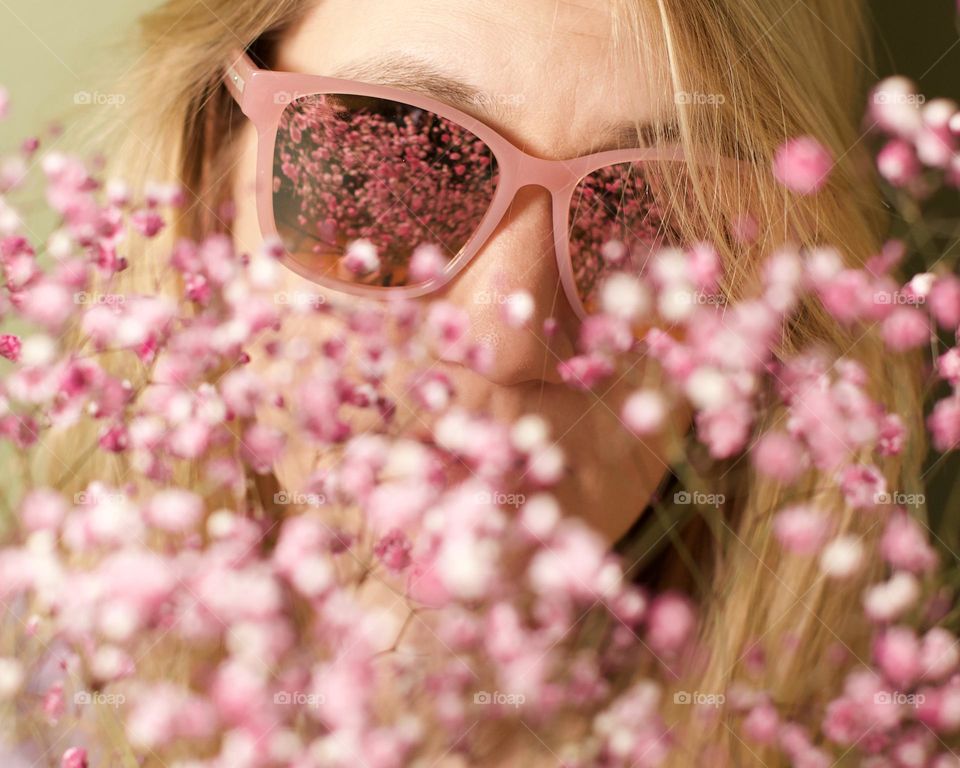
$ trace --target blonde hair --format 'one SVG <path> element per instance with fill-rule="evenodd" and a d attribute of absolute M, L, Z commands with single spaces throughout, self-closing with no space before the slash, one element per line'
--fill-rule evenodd
<path fill-rule="evenodd" d="M 885 225 L 879 201 L 864 183 L 867 161 L 859 135 L 859 105 L 863 104 L 869 47 L 865 2 L 826 0 L 614 0 L 614 30 L 619 47 L 634 47 L 639 65 L 654 58 L 669 63 L 665 93 L 695 92 L 723 95 L 721 105 L 677 104 L 682 144 L 747 160 L 752 171 L 748 194 L 758 220 L 765 225 L 755 249 L 746 254 L 729 247 L 725 253 L 725 292 L 735 301 L 756 286 L 760 257 L 790 236 L 803 246 L 826 242 L 839 246 L 849 264 L 858 266 L 879 248 Z M 720 693 L 742 678 L 770 692 L 782 710 L 818 720 L 838 672 L 824 661 L 836 645 L 855 658 L 865 656 L 865 628 L 850 606 L 859 604 L 862 582 L 828 583 L 813 560 L 785 555 L 772 537 L 771 518 L 787 499 L 787 489 L 741 465 L 725 479 L 738 478 L 724 514 L 708 521 L 709 537 L 684 543 L 710 561 L 712 591 L 706 598 L 701 645 L 708 650 L 693 679 L 679 682 L 678 687 Z M 218 214 L 228 186 L 231 139 L 243 120 L 221 82 L 222 66 L 239 44 L 246 45 L 268 67 L 276 44 L 314 4 L 313 0 L 169 0 L 142 19 L 138 44 L 143 53 L 122 91 L 126 94 L 125 123 L 104 134 L 114 167 L 132 183 L 173 178 L 183 183 L 189 201 L 175 228 L 150 248 L 168 248 L 174 235 L 198 236 L 227 228 Z M 810 301 L 783 334 L 781 355 L 815 344 L 858 361 L 870 375 L 873 397 L 907 418 L 912 435 L 921 435 L 919 385 L 909 362 L 886 357 L 876 336 L 843 329 L 819 306 Z M 679 726 L 678 764 L 687 765 L 708 749 L 712 765 L 780 764 L 781 755 L 754 745 L 746 746 L 723 721 L 737 715 L 726 707 L 712 723 L 694 721 L 692 706 L 670 713 Z M 790 136 L 813 135 L 832 151 L 837 161 L 826 188 L 816 196 L 798 199 L 774 183 L 770 168 L 775 149 Z M 807 498 L 831 511 L 837 533 L 850 532 L 873 539 L 877 530 L 846 506 L 828 478 L 812 472 L 789 491 L 790 499 Z M 179 293 L 174 277 L 146 252 L 133 255 L 123 278 L 125 290 Z M 882 467 L 892 488 L 915 491 L 924 446 L 918 440 Z M 705 206 L 736 207 L 744 189 L 728 190 L 706 181 L 696 191 Z M 91 463 L 71 480 L 77 490 L 112 468 Z M 777 662 L 748 671 L 745 652 L 752 644 Z M 768 427 L 780 423 L 784 413 L 773 410 L 762 419 Z M 188 467 L 175 481 L 191 484 Z"/>

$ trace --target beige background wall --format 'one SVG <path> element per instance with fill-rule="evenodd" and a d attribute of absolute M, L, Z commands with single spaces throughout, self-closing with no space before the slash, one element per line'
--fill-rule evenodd
<path fill-rule="evenodd" d="M 56 138 L 44 137 L 44 147 L 69 149 L 79 121 L 70 118 L 88 109 L 115 108 L 109 99 L 97 94 L 99 84 L 112 82 L 130 63 L 119 53 L 124 39 L 129 37 L 131 26 L 139 14 L 156 4 L 159 0 L 0 0 L 0 83 L 9 91 L 11 102 L 9 117 L 0 123 L 0 156 L 14 151 L 26 136 L 41 133 L 52 120 L 63 121 L 64 131 Z M 0 446 L 0 482 L 10 488 L 19 487 L 19 467 L 12 457 L 10 444 L 3 440 Z M 42 243 L 42 235 L 52 223 L 47 215 L 28 214 L 28 230 L 35 243 Z M 7 322 L 2 332 L 17 332 L 20 328 Z M 0 510 L 0 532 L 8 524 Z M 0 378 L 8 370 L 0 364 Z"/>
<path fill-rule="evenodd" d="M 83 108 L 113 108 L 119 95 L 97 92 L 101 83 L 108 82 L 128 64 L 117 51 L 138 15 L 157 4 L 157 0 L 0 0 L 0 82 L 9 90 L 12 102 L 10 117 L 0 125 L 0 146 L 7 149 L 29 132 L 34 132 L 48 120 L 69 115 L 77 100 Z M 69 143 L 69 120 L 63 141 Z"/>

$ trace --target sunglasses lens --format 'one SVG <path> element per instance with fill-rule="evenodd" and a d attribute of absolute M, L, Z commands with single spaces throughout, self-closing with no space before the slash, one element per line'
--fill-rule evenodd
<path fill-rule="evenodd" d="M 579 298 L 587 312 L 596 311 L 596 291 L 609 273 L 620 271 L 641 274 L 650 256 L 661 248 L 681 244 L 681 218 L 677 213 L 689 207 L 683 202 L 689 199 L 684 163 L 674 161 L 653 163 L 625 162 L 600 168 L 583 178 L 572 194 L 569 223 L 571 263 Z"/>
<path fill-rule="evenodd" d="M 430 111 L 391 100 L 348 95 L 315 95 L 295 99 L 285 109 L 280 120 L 274 157 L 273 202 L 275 224 L 288 256 L 303 274 L 331 282 L 349 283 L 383 289 L 421 284 L 442 275 L 478 228 L 493 198 L 498 178 L 497 162 L 487 144 L 465 128 Z M 436 247 L 417 251 L 421 244 Z"/>

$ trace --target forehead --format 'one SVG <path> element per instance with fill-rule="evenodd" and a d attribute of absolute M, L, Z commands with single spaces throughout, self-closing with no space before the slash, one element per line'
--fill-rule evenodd
<path fill-rule="evenodd" d="M 382 0 L 322 0 L 282 45 L 277 63 L 278 69 L 348 77 L 394 85 L 398 69 L 387 61 L 418 61 L 447 78 L 473 86 L 479 92 L 473 112 L 527 151 L 544 156 L 569 157 L 595 149 L 599 128 L 624 123 L 668 122 L 671 116 L 665 106 L 669 101 L 655 84 L 665 82 L 659 60 L 648 56 L 641 67 L 635 43 L 616 44 L 610 0 Z M 649 50 L 651 41 L 636 41 Z"/>

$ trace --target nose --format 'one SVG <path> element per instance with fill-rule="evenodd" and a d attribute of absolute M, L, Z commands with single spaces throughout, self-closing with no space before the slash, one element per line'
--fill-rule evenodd
<path fill-rule="evenodd" d="M 565 295 L 557 265 L 550 194 L 544 187 L 529 185 L 519 189 L 493 234 L 445 292 L 444 297 L 470 314 L 472 339 L 492 349 L 492 365 L 483 374 L 493 383 L 506 386 L 537 381 L 560 383 L 556 365 L 574 354 L 578 320 Z M 522 327 L 514 327 L 504 321 L 505 305 L 511 294 L 525 290 L 533 298 L 534 312 L 528 323 Z M 544 322 L 551 317 L 556 321 L 555 332 L 549 336 L 544 330 Z"/>

